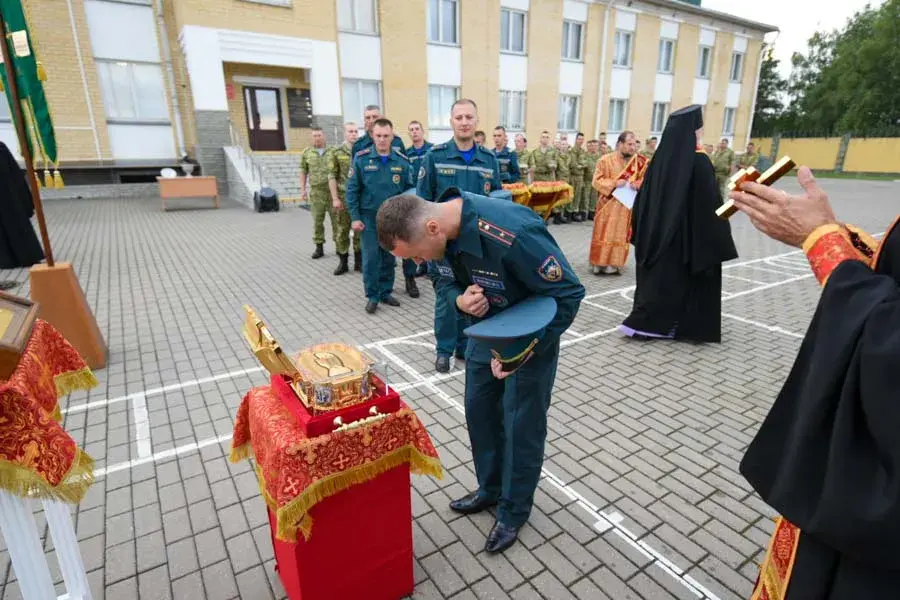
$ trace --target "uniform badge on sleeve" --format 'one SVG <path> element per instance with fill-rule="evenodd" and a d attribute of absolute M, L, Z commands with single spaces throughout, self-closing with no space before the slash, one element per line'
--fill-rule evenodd
<path fill-rule="evenodd" d="M 491 185 L 490 182 L 485 182 L 484 185 L 484 190 L 485 194 L 489 194 Z"/>
<path fill-rule="evenodd" d="M 394 184 L 399 184 L 401 179 L 400 176 L 400 175 L 395 174 L 394 176 L 393 174 L 392 180 Z"/>
<path fill-rule="evenodd" d="M 425 177 L 426 172 L 424 166 L 421 166 L 418 173 L 418 179 L 424 179 Z"/>
<path fill-rule="evenodd" d="M 352 178 L 354 175 L 354 170 L 352 166 L 351 166 L 348 172 L 348 178 Z"/>
<path fill-rule="evenodd" d="M 538 273 L 541 278 L 549 282 L 557 282 L 561 280 L 563 273 L 561 265 L 554 255 L 549 255 L 542 263 L 538 269 Z"/>

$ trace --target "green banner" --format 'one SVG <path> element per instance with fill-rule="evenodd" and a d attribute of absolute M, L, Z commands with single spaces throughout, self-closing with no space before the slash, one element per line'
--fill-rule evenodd
<path fill-rule="evenodd" d="M 0 0 L 0 17 L 4 21 L 7 34 L 7 42 L 25 119 L 26 140 L 36 161 L 40 157 L 44 162 L 45 169 L 51 165 L 56 166 L 58 160 L 57 147 L 52 119 L 42 83 L 45 75 L 35 53 L 35 47 L 27 22 L 25 10 L 21 0 Z M 0 76 L 7 99 L 11 107 L 13 101 L 6 77 L 5 69 L 0 69 Z M 14 119 L 16 114 L 11 110 Z"/>

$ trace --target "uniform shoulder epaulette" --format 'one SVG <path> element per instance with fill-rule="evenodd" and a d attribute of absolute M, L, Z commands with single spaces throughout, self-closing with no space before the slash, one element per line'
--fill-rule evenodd
<path fill-rule="evenodd" d="M 395 147 L 392 147 L 394 152 L 405 159 L 408 160 L 407 156 L 404 152 L 399 149 Z"/>
<path fill-rule="evenodd" d="M 367 148 L 366 148 L 359 151 L 355 154 L 355 157 L 359 157 L 369 153 L 371 152 L 371 147 Z"/>
<path fill-rule="evenodd" d="M 480 218 L 478 221 L 478 228 L 480 233 L 484 236 L 511 247 L 516 238 L 515 234 L 488 221 Z"/>
<path fill-rule="evenodd" d="M 439 144 L 434 144 L 431 149 L 432 150 L 442 150 L 447 148 L 447 144 L 445 143 L 437 143 Z"/>

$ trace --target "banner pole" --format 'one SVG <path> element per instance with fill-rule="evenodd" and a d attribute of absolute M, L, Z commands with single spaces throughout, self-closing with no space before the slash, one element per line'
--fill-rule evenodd
<path fill-rule="evenodd" d="M 2 49 L 2 56 L 7 78 L 7 82 L 12 100 L 13 120 L 15 124 L 21 154 L 24 160 L 34 206 L 42 239 L 47 266 L 54 267 L 54 261 L 40 195 L 39 186 L 33 165 L 33 159 L 26 135 L 24 116 L 21 106 L 21 100 L 18 93 L 18 85 L 8 44 L 9 33 L 6 28 L 6 23 L 0 6 L 0 32 L 3 38 Z"/>

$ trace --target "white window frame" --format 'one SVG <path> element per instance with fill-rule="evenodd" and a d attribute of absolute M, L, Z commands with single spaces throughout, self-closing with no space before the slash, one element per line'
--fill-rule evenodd
<path fill-rule="evenodd" d="M 704 45 L 700 45 L 698 50 L 697 69 L 696 77 L 703 79 L 710 79 L 712 70 L 713 50 L 713 46 Z M 705 73 L 703 67 L 703 59 L 704 51 L 707 51 L 707 57 Z"/>
<path fill-rule="evenodd" d="M 426 26 L 428 39 L 428 43 L 451 46 L 459 46 L 460 34 L 460 0 L 427 0 L 426 13 Z M 453 41 L 446 41 L 446 37 L 445 25 L 440 17 L 443 13 L 440 9 L 444 2 L 450 2 L 454 5 L 455 13 L 455 30 L 453 33 Z M 438 39 L 432 39 L 432 30 L 433 6 L 437 4 L 438 12 Z"/>
<path fill-rule="evenodd" d="M 579 62 L 583 62 L 583 56 L 585 24 L 579 21 L 563 20 L 562 43 L 561 54 L 563 60 Z M 577 29 L 578 33 L 577 50 L 575 57 L 572 55 L 574 50 L 571 37 L 572 31 Z"/>
<path fill-rule="evenodd" d="M 378 0 L 337 0 L 338 22 L 338 30 L 341 31 L 361 34 L 378 35 L 379 31 L 378 6 Z M 358 16 L 359 12 L 358 7 L 361 2 L 370 3 L 373 17 L 373 29 L 371 30 L 361 27 L 359 23 Z M 340 27 L 340 18 L 341 4 L 344 2 L 349 2 L 351 11 L 350 20 L 353 24 L 351 28 Z"/>
<path fill-rule="evenodd" d="M 666 74 L 670 74 L 674 73 L 676 45 L 676 40 L 668 38 L 660 38 L 657 70 L 658 73 Z M 671 50 L 668 56 L 668 65 L 664 65 L 664 50 L 667 46 L 671 48 Z"/>
<path fill-rule="evenodd" d="M 500 17 L 501 21 L 500 46 L 500 52 L 521 55 L 527 54 L 528 13 L 525 11 L 513 10 L 515 9 L 502 8 Z M 522 15 L 522 50 L 512 48 L 513 33 L 513 15 Z M 507 30 L 509 33 L 507 47 L 504 47 L 503 42 L 502 29 L 504 21 L 507 22 Z"/>
<path fill-rule="evenodd" d="M 733 52 L 729 72 L 729 81 L 732 82 L 739 83 L 742 81 L 744 68 L 745 54 L 741 52 Z"/>
<path fill-rule="evenodd" d="M 558 132 L 575 132 L 579 130 L 581 104 L 582 96 L 559 94 L 558 107 L 557 126 Z M 564 116 L 563 110 L 565 101 L 571 99 L 575 100 L 573 120 L 570 128 L 569 124 L 563 122 Z"/>
<path fill-rule="evenodd" d="M 625 129 L 627 121 L 628 103 L 627 99 L 610 98 L 609 102 L 608 113 L 608 120 L 607 133 L 620 133 Z M 621 103 L 621 122 L 615 124 L 613 121 L 617 111 L 614 107 L 618 108 L 618 103 Z"/>
<path fill-rule="evenodd" d="M 341 78 L 342 112 L 346 112 L 344 104 L 345 87 L 350 84 L 357 85 L 357 97 L 362 100 L 362 88 L 363 84 L 375 84 L 377 87 L 377 93 L 378 97 L 376 102 L 368 102 L 362 101 L 360 106 L 357 114 L 343 114 L 344 120 L 349 121 L 362 122 L 363 114 L 366 105 L 375 104 L 382 107 L 383 89 L 381 80 L 348 78 Z"/>
<path fill-rule="evenodd" d="M 170 124 L 169 104 L 165 85 L 165 80 L 161 64 L 157 63 L 137 61 L 126 61 L 95 58 L 98 79 L 104 104 L 104 110 L 107 122 L 120 123 L 155 124 Z M 160 80 L 160 91 L 162 102 L 165 107 L 165 116 L 148 116 L 137 114 L 132 117 L 110 115 L 110 105 L 115 99 L 107 96 L 107 92 L 113 92 L 105 89 L 102 71 L 110 65 L 119 66 L 128 66 L 131 102 L 134 109 L 138 114 L 141 104 L 134 78 L 134 66 L 141 66 L 154 67 L 159 70 Z"/>
<path fill-rule="evenodd" d="M 500 90 L 500 125 L 504 127 L 507 131 L 524 131 L 526 122 L 527 96 L 525 91 Z M 515 122 L 511 120 L 510 116 L 513 112 L 513 108 L 518 102 L 521 118 L 519 123 Z"/>
<path fill-rule="evenodd" d="M 665 126 L 669 113 L 669 103 L 659 102 L 654 102 L 651 116 L 650 133 L 658 135 L 661 134 Z"/>
<path fill-rule="evenodd" d="M 734 136 L 736 113 L 736 108 L 731 107 L 727 107 L 724 109 L 723 120 L 723 125 L 722 136 Z"/>
<path fill-rule="evenodd" d="M 623 68 L 631 68 L 634 48 L 634 36 L 633 32 L 624 30 L 616 30 L 614 36 L 613 66 Z M 626 38 L 627 36 L 628 42 L 627 55 L 624 64 L 619 61 L 620 48 L 619 48 L 620 40 Z"/>
<path fill-rule="evenodd" d="M 428 85 L 428 123 L 429 129 L 443 129 L 450 128 L 450 113 L 453 102 L 460 100 L 460 87 L 456 86 L 434 85 Z M 441 114 L 433 114 L 432 107 L 432 93 L 438 91 L 443 92 L 447 90 L 452 90 L 454 94 L 454 99 L 447 107 L 441 106 L 439 107 Z M 441 102 L 445 101 L 442 94 Z"/>

